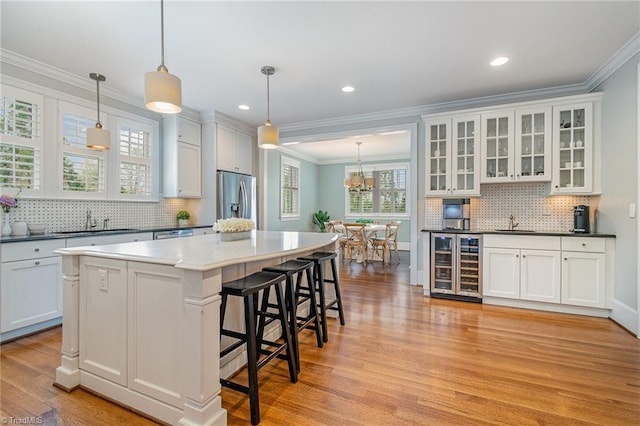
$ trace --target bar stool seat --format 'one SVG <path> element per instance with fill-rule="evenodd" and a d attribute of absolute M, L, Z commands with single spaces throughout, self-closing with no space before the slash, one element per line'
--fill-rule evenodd
<path fill-rule="evenodd" d="M 334 252 L 315 252 L 309 255 L 298 257 L 298 260 L 307 261 L 312 261 L 314 265 L 313 271 L 316 290 L 319 295 L 319 302 L 320 316 L 322 327 L 322 333 L 324 342 L 328 342 L 327 319 L 326 313 L 329 309 L 338 311 L 340 324 L 345 326 L 345 318 L 336 263 L 337 254 Z M 329 283 L 334 285 L 335 298 L 331 300 L 327 301 L 325 297 L 325 283 Z M 328 261 L 331 263 L 332 279 L 328 279 L 324 277 L 324 273 L 323 264 Z"/>
<path fill-rule="evenodd" d="M 220 334 L 238 340 L 220 352 L 221 358 L 246 343 L 247 352 L 248 386 L 225 379 L 220 379 L 221 385 L 249 395 L 251 415 L 251 422 L 254 426 L 259 423 L 260 419 L 257 371 L 285 351 L 291 383 L 297 383 L 297 369 L 295 357 L 294 344 L 291 338 L 288 316 L 287 303 L 280 287 L 280 283 L 286 280 L 286 275 L 279 273 L 261 271 L 233 281 L 223 283 L 221 292 L 222 300 L 220 311 Z M 223 328 L 228 296 L 243 297 L 244 311 L 245 333 Z M 268 320 L 279 320 L 282 330 L 282 342 L 269 341 L 263 338 L 264 325 Z M 272 305 L 278 309 L 276 313 L 268 311 L 270 289 L 275 288 L 277 303 Z M 258 296 L 262 290 L 262 307 L 258 310 Z M 272 347 L 272 350 L 261 349 L 263 345 Z M 260 360 L 262 354 L 267 355 Z M 255 330 L 258 321 L 258 331 Z"/>
<path fill-rule="evenodd" d="M 313 266 L 313 262 L 309 261 L 293 260 L 289 260 L 278 265 L 263 268 L 263 271 L 273 272 L 285 274 L 286 278 L 287 304 L 289 311 L 289 324 L 291 328 L 291 333 L 294 344 L 298 373 L 300 370 L 300 359 L 298 333 L 303 329 L 310 328 L 314 330 L 316 335 L 317 346 L 321 348 L 323 345 L 323 340 L 321 328 L 321 322 L 316 303 L 309 303 L 309 313 L 305 316 L 298 316 L 298 306 L 307 300 L 316 301 L 316 295 L 314 286 L 307 286 L 312 290 L 304 292 L 300 291 L 303 275 L 303 271 L 306 275 L 307 283 L 313 283 L 312 272 Z M 296 275 L 296 284 L 294 289 L 293 280 Z"/>

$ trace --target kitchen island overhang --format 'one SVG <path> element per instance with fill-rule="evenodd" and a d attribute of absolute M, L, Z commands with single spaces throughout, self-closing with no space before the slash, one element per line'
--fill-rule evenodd
<path fill-rule="evenodd" d="M 220 292 L 222 282 L 248 275 L 263 268 L 316 251 L 336 251 L 337 235 L 324 233 L 253 231 L 251 239 L 222 243 L 218 235 L 214 235 L 58 250 L 63 256 L 63 331 L 61 365 L 56 371 L 56 386 L 69 391 L 81 387 L 156 419 L 172 424 L 199 425 L 226 425 L 226 411 L 221 407 L 220 388 Z"/>

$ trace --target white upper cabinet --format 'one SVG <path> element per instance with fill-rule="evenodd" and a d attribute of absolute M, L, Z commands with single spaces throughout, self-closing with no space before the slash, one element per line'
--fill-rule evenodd
<path fill-rule="evenodd" d="M 514 161 L 515 180 L 524 182 L 531 181 L 551 181 L 552 171 L 551 106 L 527 109 L 518 109 L 515 113 L 515 144 Z"/>
<path fill-rule="evenodd" d="M 201 128 L 200 124 L 175 115 L 163 117 L 164 147 L 163 193 L 165 197 L 194 198 L 201 198 Z"/>
<path fill-rule="evenodd" d="M 482 124 L 481 151 L 482 155 L 481 174 L 481 183 L 487 183 L 510 182 L 514 180 L 514 140 L 513 129 L 514 115 L 513 111 L 500 111 L 482 114 Z"/>
<path fill-rule="evenodd" d="M 426 196 L 480 196 L 479 179 L 479 135 L 478 131 L 480 120 L 478 115 L 436 118 L 426 122 Z"/>
<path fill-rule="evenodd" d="M 553 115 L 554 171 L 552 185 L 552 194 L 587 194 L 593 192 L 593 141 L 592 137 L 593 117 L 592 103 L 581 103 L 571 105 L 557 106 L 553 108 Z"/>
<path fill-rule="evenodd" d="M 216 123 L 216 161 L 218 170 L 222 170 L 252 175 L 253 173 L 254 141 L 252 136 L 240 131 L 219 123 Z"/>

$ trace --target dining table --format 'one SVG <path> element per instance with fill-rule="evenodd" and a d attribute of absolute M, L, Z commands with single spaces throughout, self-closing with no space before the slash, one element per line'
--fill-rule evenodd
<path fill-rule="evenodd" d="M 383 224 L 369 223 L 365 223 L 365 237 L 367 241 L 368 241 L 377 236 L 378 232 L 385 232 L 387 226 Z M 337 233 L 340 233 L 346 236 L 344 224 L 334 224 L 334 228 Z M 367 261 L 381 261 L 388 262 L 388 259 L 384 259 L 381 257 L 375 257 L 373 251 L 368 257 Z M 359 253 L 356 261 L 359 263 L 363 262 L 363 254 Z"/>

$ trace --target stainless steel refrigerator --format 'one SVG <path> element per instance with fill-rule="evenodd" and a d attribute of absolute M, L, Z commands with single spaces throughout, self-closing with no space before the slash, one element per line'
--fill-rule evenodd
<path fill-rule="evenodd" d="M 251 219 L 256 223 L 256 181 L 255 177 L 247 175 L 223 171 L 217 171 L 217 219 L 238 218 L 244 218 Z"/>

